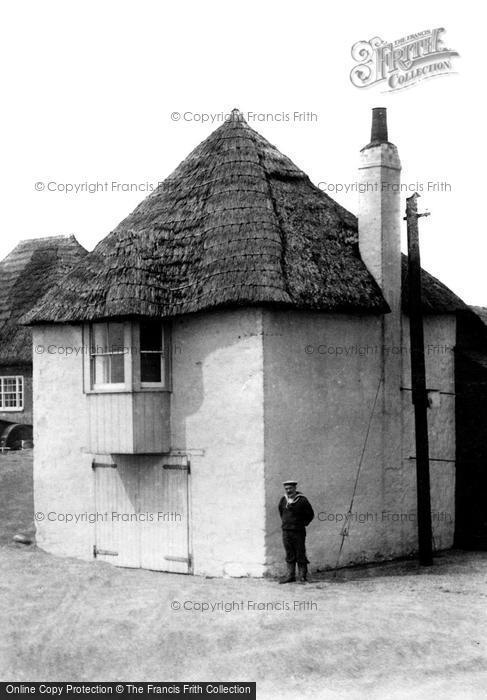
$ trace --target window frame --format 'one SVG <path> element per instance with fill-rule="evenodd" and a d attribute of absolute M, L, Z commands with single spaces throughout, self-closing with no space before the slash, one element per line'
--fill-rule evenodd
<path fill-rule="evenodd" d="M 128 391 L 131 385 L 131 372 L 132 368 L 131 357 L 131 342 L 130 325 L 127 321 L 111 320 L 105 320 L 95 321 L 87 325 L 88 352 L 87 375 L 89 393 L 118 393 Z M 95 325 L 107 325 L 110 323 L 119 323 L 123 324 L 123 351 L 92 353 L 94 345 Z M 94 375 L 94 362 L 96 357 L 111 356 L 124 356 L 124 382 L 102 383 L 96 383 Z"/>
<path fill-rule="evenodd" d="M 25 384 L 23 375 L 0 375 L 0 412 L 22 412 L 24 409 Z M 16 406 L 3 406 L 4 398 L 6 393 L 10 394 L 15 393 L 16 401 Z M 15 392 L 10 391 L 6 392 L 4 389 L 4 384 L 5 380 L 15 380 Z"/>
<path fill-rule="evenodd" d="M 84 345 L 87 349 L 84 353 L 84 376 L 83 381 L 84 393 L 89 394 L 163 392 L 172 392 L 171 343 L 171 324 L 160 319 L 162 336 L 162 351 L 155 352 L 161 352 L 162 372 L 163 382 L 141 382 L 141 373 L 140 328 L 140 321 L 136 319 L 124 321 L 124 383 L 115 383 L 93 384 L 93 374 L 92 358 L 97 356 L 91 353 L 95 323 L 122 322 L 116 319 L 109 319 L 85 323 L 83 329 Z M 150 320 L 159 321 L 159 319 L 146 319 Z"/>
<path fill-rule="evenodd" d="M 167 341 L 168 329 L 167 324 L 161 321 L 155 320 L 156 323 L 160 323 L 161 339 L 161 350 L 159 351 L 141 350 L 141 322 L 137 322 L 138 346 L 138 353 L 139 357 L 138 366 L 138 370 L 140 374 L 139 383 L 139 389 L 167 389 L 168 383 L 167 361 L 168 363 Z M 160 356 L 161 370 L 161 382 L 152 382 L 142 381 L 141 375 L 142 373 L 142 354 L 148 355 L 153 354 L 157 354 Z"/>

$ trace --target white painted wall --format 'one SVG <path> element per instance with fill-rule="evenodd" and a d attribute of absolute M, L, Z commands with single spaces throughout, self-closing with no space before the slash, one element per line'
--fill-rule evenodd
<path fill-rule="evenodd" d="M 258 309 L 240 309 L 185 316 L 173 322 L 173 391 L 171 402 L 172 447 L 189 453 L 191 461 L 191 479 L 192 537 L 195 573 L 217 576 L 228 574 L 262 576 L 265 563 L 265 526 L 262 311 Z"/>
<path fill-rule="evenodd" d="M 281 570 L 284 558 L 277 504 L 284 479 L 295 476 L 313 504 L 317 516 L 308 531 L 308 551 L 313 569 L 335 566 L 343 522 L 339 520 L 348 509 L 372 404 L 382 369 L 382 318 L 250 309 L 241 309 L 189 315 L 173 321 L 173 392 L 171 398 L 172 450 L 188 454 L 191 462 L 190 494 L 192 555 L 196 575 L 260 576 Z M 94 512 L 92 456 L 86 452 L 88 429 L 88 403 L 82 391 L 82 355 L 67 355 L 57 348 L 82 347 L 81 328 L 63 325 L 34 328 L 34 345 L 45 350 L 34 354 L 35 463 L 34 468 L 35 509 L 46 517 L 37 523 L 38 546 L 56 554 L 91 559 L 94 540 L 93 526 L 82 520 L 77 524 L 51 518 L 68 513 L 76 515 Z M 414 453 L 413 415 L 409 392 L 401 391 L 399 385 L 410 387 L 407 321 L 403 328 L 402 377 L 396 389 L 402 408 L 402 438 L 384 447 L 388 438 L 379 401 L 373 420 L 353 510 L 363 518 L 372 512 L 373 518 L 351 524 L 340 561 L 342 565 L 403 555 L 416 550 L 416 521 L 397 522 L 381 513 L 415 513 L 415 463 L 407 458 Z M 443 348 L 427 353 L 427 387 L 454 392 L 454 354 L 443 349 L 455 343 L 455 319 L 443 316 L 426 318 L 426 344 Z M 437 548 L 451 547 L 454 539 L 454 463 L 431 462 L 435 542 Z M 454 396 L 443 394 L 440 407 L 429 410 L 431 457 L 455 459 Z"/>
<path fill-rule="evenodd" d="M 315 519 L 308 529 L 308 555 L 313 569 L 334 566 L 337 556 L 344 515 L 348 510 L 368 420 L 381 375 L 382 332 L 381 317 L 367 317 L 296 312 L 264 311 L 265 428 L 267 545 L 267 560 L 269 572 L 276 573 L 283 567 L 284 557 L 277 503 L 282 494 L 282 480 L 295 477 L 300 482 L 298 486 L 309 498 L 315 511 Z M 378 407 L 373 423 L 354 510 L 380 510 L 383 499 L 383 457 L 381 412 Z M 380 549 L 383 534 L 374 522 L 355 526 L 343 552 L 342 564 L 365 558 L 372 559 Z"/>
<path fill-rule="evenodd" d="M 267 545 L 268 572 L 276 572 L 282 569 L 284 558 L 277 505 L 284 479 L 295 477 L 315 509 L 316 517 L 308 529 L 308 554 L 312 568 L 328 568 L 336 565 L 344 518 L 349 508 L 372 405 L 382 370 L 382 318 L 290 312 L 264 311 L 265 430 Z M 384 420 L 383 403 L 379 399 L 373 419 L 353 508 L 353 517 L 340 560 L 340 565 L 378 560 L 408 554 L 416 550 L 416 502 L 415 463 L 406 458 L 414 454 L 413 416 L 410 392 L 401 391 L 401 386 L 410 387 L 408 352 L 408 327 L 405 323 L 403 346 L 395 349 L 398 367 L 404 365 L 403 373 L 394 372 L 398 381 L 390 390 L 402 408 L 402 430 L 388 430 L 390 421 Z M 454 396 L 442 396 L 440 408 L 430 410 L 431 456 L 455 459 Z M 454 463 L 431 463 L 433 510 L 454 515 Z M 454 365 L 452 352 L 428 356 L 427 369 L 428 387 L 454 392 Z M 455 319 L 443 317 L 428 317 L 425 322 L 426 344 L 455 345 Z M 453 522 L 437 520 L 433 523 L 436 548 L 451 547 L 453 539 Z M 414 520 L 404 522 L 412 514 Z"/>
<path fill-rule="evenodd" d="M 93 491 L 92 458 L 86 451 L 88 428 L 88 418 L 86 397 L 83 393 L 82 354 L 67 354 L 66 348 L 82 348 L 81 326 L 36 326 L 33 331 L 34 352 L 33 357 L 34 451 L 34 500 L 36 513 L 42 513 L 45 519 L 36 521 L 38 545 L 47 551 L 60 555 L 91 559 L 94 540 L 93 525 L 80 519 L 77 523 L 59 519 L 71 515 L 81 515 L 94 510 Z"/>
<path fill-rule="evenodd" d="M 263 371 L 262 336 L 262 312 L 257 309 L 188 316 L 174 321 L 173 342 L 172 448 L 191 455 L 191 534 L 195 573 L 210 575 L 263 575 L 265 559 L 264 534 Z M 77 524 L 49 520 L 49 513 L 93 513 L 95 509 L 91 463 L 93 455 L 87 453 L 88 417 L 88 401 L 82 390 L 82 356 L 68 355 L 57 348 L 82 347 L 81 328 L 62 325 L 34 328 L 34 344 L 46 350 L 34 355 L 35 458 L 34 476 L 36 511 L 46 513 L 46 520 L 37 523 L 38 545 L 55 554 L 91 559 L 94 540 L 93 525 L 81 521 Z"/>

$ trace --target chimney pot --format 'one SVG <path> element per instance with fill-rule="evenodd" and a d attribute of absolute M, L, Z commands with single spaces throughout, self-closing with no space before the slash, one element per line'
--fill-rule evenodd
<path fill-rule="evenodd" d="M 377 107 L 372 109 L 372 113 L 371 144 L 388 143 L 387 115 L 387 110 L 383 107 Z"/>

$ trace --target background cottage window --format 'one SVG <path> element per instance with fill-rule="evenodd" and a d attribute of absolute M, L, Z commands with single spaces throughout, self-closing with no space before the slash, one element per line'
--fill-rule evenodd
<path fill-rule="evenodd" d="M 5 376 L 0 378 L 0 409 L 6 411 L 23 410 L 23 376 Z"/>
<path fill-rule="evenodd" d="M 166 368 L 164 327 L 161 322 L 153 321 L 144 321 L 140 323 L 140 379 L 142 386 L 150 386 L 155 385 L 159 386 L 165 384 Z"/>
<path fill-rule="evenodd" d="M 125 381 L 125 356 L 127 352 L 124 341 L 124 335 L 125 326 L 123 322 L 93 323 L 91 331 L 91 351 L 90 355 L 91 361 L 91 382 L 93 387 L 123 385 Z"/>

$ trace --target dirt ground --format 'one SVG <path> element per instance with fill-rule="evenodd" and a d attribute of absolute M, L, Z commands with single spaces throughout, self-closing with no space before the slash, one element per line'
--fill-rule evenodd
<path fill-rule="evenodd" d="M 305 585 L 295 584 L 283 586 L 273 581 L 245 579 L 212 579 L 117 568 L 102 562 L 85 562 L 51 556 L 34 547 L 11 543 L 14 532 L 29 530 L 32 517 L 31 453 L 0 455 L 0 678 L 11 681 L 217 681 L 257 681 L 257 698 L 487 698 L 487 553 L 448 552 L 438 557 L 432 569 L 419 569 L 413 561 L 354 570 Z"/>

